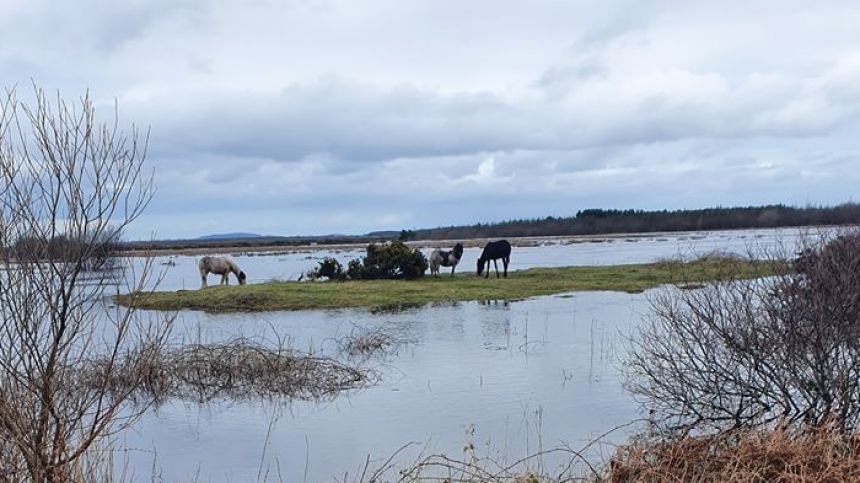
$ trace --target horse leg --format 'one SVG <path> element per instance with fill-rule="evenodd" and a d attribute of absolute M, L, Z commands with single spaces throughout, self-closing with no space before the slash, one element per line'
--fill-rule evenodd
<path fill-rule="evenodd" d="M 229 272 L 227 272 L 222 275 L 221 285 L 229 285 Z"/>
<path fill-rule="evenodd" d="M 452 277 L 454 277 L 455 267 L 456 269 L 456 264 L 454 265 L 452 265 L 451 276 Z"/>
<path fill-rule="evenodd" d="M 201 288 L 207 288 L 207 274 L 206 274 L 201 271 Z"/>
<path fill-rule="evenodd" d="M 504 272 L 504 277 L 507 277 L 507 275 L 510 259 L 509 257 L 505 257 L 503 258 Z"/>
<path fill-rule="evenodd" d="M 499 278 L 499 274 L 497 262 L 497 259 L 493 259 L 495 270 L 497 277 L 498 278 Z"/>

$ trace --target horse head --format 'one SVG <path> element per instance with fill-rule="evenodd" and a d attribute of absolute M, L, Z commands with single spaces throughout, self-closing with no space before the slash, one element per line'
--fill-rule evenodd
<path fill-rule="evenodd" d="M 246 277 L 247 279 L 245 272 L 241 271 L 240 270 L 237 276 L 240 285 L 245 285 L 246 283 Z"/>
<path fill-rule="evenodd" d="M 477 262 L 477 276 L 481 276 L 484 269 L 484 259 L 480 258 L 479 258 Z"/>

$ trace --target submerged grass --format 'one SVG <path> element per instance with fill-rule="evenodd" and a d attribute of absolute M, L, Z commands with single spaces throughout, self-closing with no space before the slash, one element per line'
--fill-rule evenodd
<path fill-rule="evenodd" d="M 488 300 L 515 300 L 575 291 L 620 291 L 634 293 L 665 284 L 676 284 L 684 288 L 714 280 L 733 278 L 756 278 L 772 275 L 784 269 L 785 265 L 773 262 L 759 262 L 727 257 L 712 256 L 689 262 L 671 261 L 631 265 L 553 268 L 536 268 L 513 272 L 506 278 L 480 278 L 471 273 L 439 278 L 426 277 L 416 280 L 382 280 L 331 282 L 275 282 L 253 285 L 209 288 L 203 290 L 128 294 L 116 297 L 120 305 L 134 305 L 142 309 L 165 310 L 191 309 L 218 312 L 324 309 L 356 307 L 374 308 L 418 305 L 432 302 Z"/>

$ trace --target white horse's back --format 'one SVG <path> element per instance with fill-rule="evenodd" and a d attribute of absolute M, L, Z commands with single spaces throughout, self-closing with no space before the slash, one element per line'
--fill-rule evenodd
<path fill-rule="evenodd" d="M 235 274 L 238 280 L 240 285 L 244 285 L 246 280 L 246 276 L 244 272 L 240 270 L 237 264 L 230 259 L 225 257 L 218 257 L 204 256 L 199 260 L 198 265 L 202 286 L 203 288 L 207 287 L 207 275 L 211 273 L 222 276 L 221 284 L 229 285 L 229 275 L 231 272 Z"/>

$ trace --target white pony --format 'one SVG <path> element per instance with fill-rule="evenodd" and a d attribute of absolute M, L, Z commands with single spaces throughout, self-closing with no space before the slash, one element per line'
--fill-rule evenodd
<path fill-rule="evenodd" d="M 199 260 L 198 266 L 202 284 L 202 288 L 207 288 L 207 275 L 211 273 L 222 276 L 221 281 L 221 285 L 229 285 L 229 275 L 232 271 L 236 276 L 240 285 L 245 285 L 246 281 L 246 274 L 239 269 L 238 265 L 229 258 L 221 257 L 215 257 L 205 256 Z"/>

